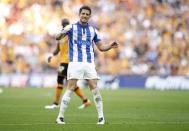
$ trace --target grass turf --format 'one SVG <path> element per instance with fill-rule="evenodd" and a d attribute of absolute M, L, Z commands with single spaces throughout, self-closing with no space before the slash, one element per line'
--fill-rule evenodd
<path fill-rule="evenodd" d="M 80 99 L 74 94 L 72 98 L 69 106 L 66 111 L 65 118 L 66 125 L 59 125 L 55 124 L 55 120 L 57 116 L 59 109 L 52 110 L 48 110 L 44 109 L 44 105 L 52 103 L 53 98 L 54 94 L 54 89 L 52 88 L 44 89 L 46 88 L 5 88 L 0 95 L 0 131 L 54 131 L 58 130 L 69 131 L 189 131 L 189 91 L 165 91 L 149 90 L 131 89 L 109 90 L 102 90 L 101 92 L 103 97 L 104 105 L 104 109 L 105 117 L 108 123 L 108 124 L 102 126 L 96 125 L 97 119 L 97 115 L 94 104 L 90 107 L 83 110 L 76 109 L 81 103 Z M 83 90 L 92 102 L 92 95 L 88 89 Z"/>

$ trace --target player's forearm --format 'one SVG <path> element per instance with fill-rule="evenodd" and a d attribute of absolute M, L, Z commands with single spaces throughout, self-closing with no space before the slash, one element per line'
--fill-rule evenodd
<path fill-rule="evenodd" d="M 58 55 L 59 51 L 57 49 L 52 53 L 53 55 L 54 56 Z"/>
<path fill-rule="evenodd" d="M 107 45 L 100 43 L 102 42 L 97 42 L 97 46 L 100 51 L 107 51 L 113 48 L 117 48 L 118 47 L 118 43 L 115 41 L 112 43 Z"/>
<path fill-rule="evenodd" d="M 59 41 L 57 41 L 57 44 L 55 49 L 52 54 L 54 56 L 58 55 L 59 51 L 60 51 L 59 46 Z"/>
<path fill-rule="evenodd" d="M 99 50 L 103 52 L 106 51 L 110 50 L 111 48 L 111 44 L 104 44 L 100 42 L 97 42 L 96 44 Z"/>
<path fill-rule="evenodd" d="M 56 37 L 56 40 L 59 40 L 63 38 L 64 36 L 64 34 L 63 33 L 59 33 Z"/>

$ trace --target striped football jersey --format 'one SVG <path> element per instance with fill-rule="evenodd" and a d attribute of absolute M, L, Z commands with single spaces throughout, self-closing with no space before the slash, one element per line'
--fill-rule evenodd
<path fill-rule="evenodd" d="M 82 25 L 78 22 L 74 24 L 71 24 L 67 26 L 60 32 L 65 33 L 68 35 L 69 45 L 69 62 L 83 62 L 94 63 L 94 43 L 98 42 L 101 40 L 97 30 L 92 26 L 88 24 L 85 26 Z"/>

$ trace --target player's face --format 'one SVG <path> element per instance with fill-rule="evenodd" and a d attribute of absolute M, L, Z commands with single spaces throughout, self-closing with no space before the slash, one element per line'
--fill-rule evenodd
<path fill-rule="evenodd" d="M 89 10 L 83 9 L 82 10 L 80 14 L 79 13 L 80 21 L 82 24 L 86 24 L 88 22 L 91 15 Z"/>

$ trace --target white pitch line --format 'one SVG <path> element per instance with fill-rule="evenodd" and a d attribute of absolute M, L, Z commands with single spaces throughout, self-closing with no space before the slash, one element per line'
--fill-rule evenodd
<path fill-rule="evenodd" d="M 115 123 L 108 123 L 104 125 L 165 125 L 169 124 L 173 125 L 188 124 L 189 126 L 189 122 L 188 121 L 186 122 L 182 121 L 184 122 L 131 122 Z M 55 123 L 0 123 L 0 126 L 7 126 L 5 125 L 13 126 L 18 125 L 16 126 L 20 126 L 35 125 L 55 125 L 53 124 L 59 125 Z M 66 125 L 96 125 L 96 123 L 66 123 Z"/>

